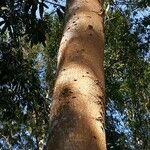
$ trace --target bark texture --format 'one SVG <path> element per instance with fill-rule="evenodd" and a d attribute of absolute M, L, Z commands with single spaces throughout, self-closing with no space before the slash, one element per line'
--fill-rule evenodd
<path fill-rule="evenodd" d="M 105 132 L 104 125 L 105 116 L 104 87 L 103 62 L 104 37 L 103 26 L 103 17 L 102 2 L 99 0 L 68 0 L 67 7 L 68 5 L 67 20 L 66 25 L 62 39 L 60 45 L 58 56 L 58 74 L 54 90 L 53 101 L 51 111 L 51 122 L 50 135 L 48 145 L 49 150 L 106 150 Z"/>

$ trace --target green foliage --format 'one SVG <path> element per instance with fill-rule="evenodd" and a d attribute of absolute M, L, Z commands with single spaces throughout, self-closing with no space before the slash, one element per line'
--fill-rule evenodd
<path fill-rule="evenodd" d="M 41 43 L 45 46 L 46 36 L 47 31 L 44 29 L 47 29 L 46 24 L 46 23 L 43 18 L 45 7 L 46 9 L 50 8 L 48 6 L 49 3 L 52 4 L 55 9 L 54 13 L 55 12 L 57 12 L 60 19 L 62 20 L 64 15 L 65 7 L 61 5 L 56 3 L 58 1 L 50 2 L 46 0 L 24 0 L 26 1 L 20 0 L 4 0 L 6 1 L 1 1 L 0 6 L 0 25 L 1 27 L 0 32 L 2 36 L 6 31 L 8 33 L 10 38 L 16 42 L 20 43 L 19 38 L 26 35 L 26 39 L 27 41 L 31 41 L 31 46 Z M 39 16 L 37 15 L 39 12 Z"/>
<path fill-rule="evenodd" d="M 57 53 L 59 48 L 59 44 L 61 39 L 63 28 L 63 24 L 61 21 L 60 23 L 58 19 L 55 15 L 55 17 L 52 17 L 48 15 L 46 15 L 45 18 L 46 22 L 51 26 L 51 32 L 48 36 L 47 41 L 47 45 L 44 49 L 44 53 L 46 58 L 47 65 L 46 74 L 46 80 L 48 85 L 49 91 L 50 96 L 52 96 L 52 90 L 53 88 L 56 75 L 56 67 Z"/>
<path fill-rule="evenodd" d="M 24 140 L 30 141 L 25 147 L 34 147 L 35 143 L 33 140 L 36 136 L 41 136 L 43 131 L 48 125 L 48 104 L 46 101 L 43 89 L 41 87 L 37 72 L 34 68 L 34 63 L 32 59 L 28 59 L 24 58 L 24 55 L 22 47 L 15 47 L 11 44 L 9 44 L 5 41 L 1 41 L 0 48 L 0 87 L 0 98 L 1 96 L 0 105 L 0 114 L 1 126 L 0 131 L 2 136 L 1 139 L 7 146 L 6 147 L 11 148 L 9 146 L 10 144 L 12 149 L 16 144 L 20 147 L 24 146 L 23 141 Z M 40 130 L 35 130 L 35 125 L 37 129 L 40 128 Z M 28 131 L 30 127 L 33 131 Z M 5 145 L 0 145 L 3 146 L 5 150 Z M 30 132 L 30 134 L 27 133 Z"/>
<path fill-rule="evenodd" d="M 110 128 L 114 123 L 115 127 L 115 130 L 118 130 L 114 139 L 116 143 L 112 145 L 112 141 L 108 141 L 108 148 L 111 149 L 148 149 L 149 146 L 148 141 L 148 136 L 147 131 L 149 130 L 148 125 L 148 119 L 149 121 L 148 112 L 148 101 L 150 94 L 150 85 L 148 84 L 150 80 L 150 72 L 148 71 L 150 67 L 147 57 L 149 53 L 148 39 L 147 37 L 149 33 L 147 29 L 147 24 L 143 24 L 144 20 L 147 20 L 147 14 L 141 18 L 134 20 L 134 18 L 130 18 L 132 13 L 132 9 L 121 10 L 123 9 L 115 6 L 117 5 L 112 4 L 112 9 L 109 10 L 107 15 L 105 28 L 106 32 L 105 62 L 106 89 L 107 101 L 108 106 L 107 113 L 108 120 L 112 119 L 112 122 L 108 121 L 108 131 L 107 129 L 108 140 L 110 140 L 114 133 L 116 134 L 113 129 L 111 132 Z M 120 142 L 120 148 L 116 148 L 118 139 Z M 131 6 L 131 3 L 126 4 Z M 116 136 L 119 136 L 117 141 Z M 126 127 L 122 129 L 123 125 Z M 118 134 L 122 133 L 123 136 Z M 113 101 L 113 107 L 111 106 Z M 117 115 L 111 115 L 115 113 Z M 113 111 L 114 108 L 116 112 Z M 138 4 L 135 6 L 138 7 Z M 124 123 L 121 125 L 120 123 Z M 127 144 L 128 142 L 128 148 Z"/>

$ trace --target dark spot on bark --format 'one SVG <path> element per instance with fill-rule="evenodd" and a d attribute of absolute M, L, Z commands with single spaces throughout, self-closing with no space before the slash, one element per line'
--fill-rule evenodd
<path fill-rule="evenodd" d="M 105 111 L 105 107 L 104 109 L 103 105 L 101 105 L 101 109 L 104 113 Z"/>
<path fill-rule="evenodd" d="M 76 25 L 78 24 L 73 24 Z"/>
<path fill-rule="evenodd" d="M 75 78 L 74 81 L 77 81 Z"/>
<path fill-rule="evenodd" d="M 98 81 L 96 84 L 97 85 L 99 85 Z"/>
<path fill-rule="evenodd" d="M 96 136 L 93 136 L 94 139 L 96 139 Z"/>
<path fill-rule="evenodd" d="M 66 87 L 66 88 L 63 89 L 61 93 L 62 96 L 64 97 L 68 97 L 73 93 L 70 89 Z"/>
<path fill-rule="evenodd" d="M 75 99 L 77 97 L 73 96 L 72 99 Z"/>
<path fill-rule="evenodd" d="M 98 80 L 93 81 L 97 84 L 95 85 L 99 85 L 99 80 Z"/>
<path fill-rule="evenodd" d="M 102 126 L 103 124 L 103 130 L 105 127 L 105 123 L 103 121 Z"/>
<path fill-rule="evenodd" d="M 99 94 L 98 98 L 102 100 L 103 100 L 103 96 L 100 96 Z"/>
<path fill-rule="evenodd" d="M 88 25 L 88 29 L 91 30 L 93 29 L 93 26 L 92 25 Z"/>
<path fill-rule="evenodd" d="M 103 122 L 103 118 L 101 117 L 96 118 L 97 121 Z"/>
<path fill-rule="evenodd" d="M 99 80 L 95 80 L 95 82 L 99 82 Z"/>
<path fill-rule="evenodd" d="M 98 106 L 99 105 L 102 105 L 102 102 L 101 101 L 97 101 Z"/>
<path fill-rule="evenodd" d="M 64 72 L 66 69 L 63 69 Z"/>
<path fill-rule="evenodd" d="M 75 21 L 72 22 L 75 23 Z"/>
<path fill-rule="evenodd" d="M 69 27 L 66 29 L 69 30 L 71 28 Z"/>
<path fill-rule="evenodd" d="M 88 34 L 91 36 L 92 36 L 92 33 Z"/>
<path fill-rule="evenodd" d="M 67 101 L 66 104 L 69 104 L 71 102 Z"/>
<path fill-rule="evenodd" d="M 85 77 L 83 74 L 82 77 Z"/>
<path fill-rule="evenodd" d="M 100 115 L 103 116 L 103 114 L 104 113 L 100 112 Z"/>
<path fill-rule="evenodd" d="M 102 128 L 101 126 L 102 131 L 105 131 L 103 126 Z"/>
<path fill-rule="evenodd" d="M 85 17 L 92 18 L 90 17 L 92 16 L 88 15 Z"/>
<path fill-rule="evenodd" d="M 85 72 L 88 74 L 89 74 L 89 72 Z"/>

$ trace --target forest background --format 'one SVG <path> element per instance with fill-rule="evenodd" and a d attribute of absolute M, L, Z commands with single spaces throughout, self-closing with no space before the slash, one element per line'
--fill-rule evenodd
<path fill-rule="evenodd" d="M 56 72 L 56 63 L 57 53 L 63 30 L 65 19 L 65 1 L 51 0 L 44 0 L 40 1 L 36 0 L 0 0 L 0 64 L 0 149 L 43 149 L 46 144 L 49 131 L 49 111 L 52 99 L 52 95 Z M 107 107 L 106 108 L 106 127 L 107 145 L 108 149 L 121 150 L 148 150 L 150 147 L 149 139 L 150 135 L 149 128 L 149 115 L 150 81 L 150 44 L 150 18 L 149 14 L 150 10 L 150 0 L 105 0 L 104 4 L 105 16 L 105 60 L 104 64 L 105 70 L 106 94 Z"/>

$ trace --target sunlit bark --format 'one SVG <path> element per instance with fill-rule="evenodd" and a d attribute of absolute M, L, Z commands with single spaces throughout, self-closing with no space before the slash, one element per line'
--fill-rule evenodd
<path fill-rule="evenodd" d="M 54 89 L 52 109 L 51 110 L 51 122 L 50 135 L 48 145 L 49 150 L 106 150 L 104 122 L 105 111 L 104 88 L 103 63 L 104 36 L 103 23 L 103 17 L 102 2 L 99 0 L 68 0 L 67 4 L 68 8 L 66 25 L 62 39 L 60 45 L 58 56 L 58 74 Z"/>

